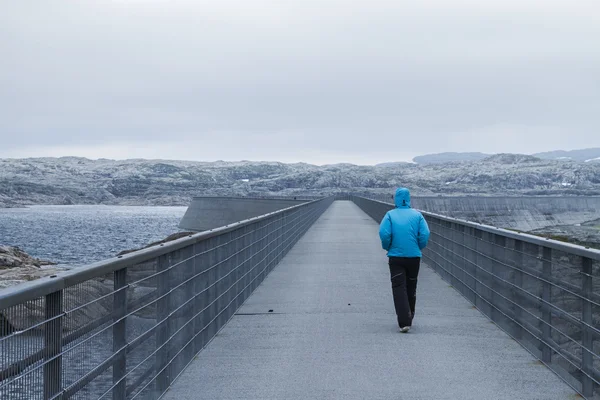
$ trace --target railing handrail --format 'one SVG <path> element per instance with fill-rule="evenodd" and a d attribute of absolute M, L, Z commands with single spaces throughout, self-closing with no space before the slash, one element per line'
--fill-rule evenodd
<path fill-rule="evenodd" d="M 192 196 L 192 199 L 219 199 L 248 200 L 288 200 L 292 201 L 313 200 L 318 200 L 329 196 L 312 196 L 308 195 L 304 196 L 303 195 L 291 196 L 224 196 L 216 195 L 214 196 Z"/>
<path fill-rule="evenodd" d="M 415 195 L 411 195 L 411 197 L 419 199 L 476 199 L 480 198 L 491 199 L 537 199 L 535 200 L 544 199 L 561 199 L 565 198 L 570 199 L 600 199 L 600 196 L 596 195 L 492 195 L 488 196 L 466 195 L 456 195 L 458 196 L 448 195 L 439 196 L 431 195 L 427 196 Z"/>
<path fill-rule="evenodd" d="M 8 308 L 32 299 L 41 297 L 91 279 L 100 277 L 128 266 L 137 264 L 152 260 L 171 252 L 209 239 L 245 226 L 297 208 L 305 207 L 325 199 L 329 196 L 310 201 L 244 220 L 227 225 L 194 234 L 165 243 L 107 259 L 69 270 L 60 271 L 53 275 L 28 282 L 18 284 L 0 291 L 0 310 Z"/>
<path fill-rule="evenodd" d="M 502 235 L 514 239 L 533 244 L 550 248 L 554 250 L 571 253 L 580 256 L 590 258 L 594 260 L 600 261 L 600 250 L 574 244 L 563 242 L 548 238 L 541 238 L 541 237 L 525 233 L 512 231 L 507 229 L 495 227 L 493 226 L 446 216 L 422 210 L 418 210 L 424 215 L 434 217 L 449 222 L 457 223 L 466 226 L 473 227 L 488 232 Z M 367 200 L 377 202 L 382 204 L 395 206 L 393 203 L 383 201 L 362 196 L 354 196 Z"/>

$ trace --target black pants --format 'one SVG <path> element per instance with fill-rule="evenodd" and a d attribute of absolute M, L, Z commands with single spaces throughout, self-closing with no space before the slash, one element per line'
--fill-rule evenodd
<path fill-rule="evenodd" d="M 389 264 L 394 302 L 399 327 L 411 326 L 415 311 L 417 282 L 421 258 L 417 257 L 406 258 L 404 257 L 389 257 Z"/>

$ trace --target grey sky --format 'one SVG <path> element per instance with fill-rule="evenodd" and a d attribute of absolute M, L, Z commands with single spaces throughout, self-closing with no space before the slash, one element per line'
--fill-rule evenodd
<path fill-rule="evenodd" d="M 0 1 L 0 157 L 80 155 L 92 158 L 143 158 L 305 161 L 315 163 L 351 162 L 367 164 L 408 159 L 420 154 L 449 151 L 524 152 L 600 147 L 600 2 L 596 0 L 422 0 L 418 1 L 380 0 L 196 0 Z"/>

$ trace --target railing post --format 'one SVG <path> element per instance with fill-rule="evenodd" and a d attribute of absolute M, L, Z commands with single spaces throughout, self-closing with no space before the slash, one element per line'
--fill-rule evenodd
<path fill-rule="evenodd" d="M 546 343 L 550 343 L 552 330 L 551 326 L 552 322 L 551 307 L 546 303 L 551 303 L 551 284 L 545 280 L 551 279 L 552 271 L 552 249 L 547 247 L 543 247 L 542 255 L 543 275 L 545 281 L 542 282 L 542 322 L 542 340 L 546 342 L 542 344 L 542 361 L 549 363 L 551 362 L 552 354 L 552 350 Z"/>
<path fill-rule="evenodd" d="M 503 312 L 507 312 L 506 308 L 511 306 L 502 307 L 501 304 L 506 304 L 502 297 L 505 284 L 499 280 L 504 278 L 504 274 L 500 272 L 503 270 L 501 262 L 506 259 L 506 237 L 498 234 L 494 234 L 494 243 L 492 271 L 493 276 L 491 286 L 493 290 L 492 295 L 492 300 L 495 307 L 492 311 L 492 320 L 500 325 L 504 321 Z"/>
<path fill-rule="evenodd" d="M 185 325 L 182 332 L 179 333 L 180 341 L 178 345 L 177 351 L 184 350 L 177 357 L 176 369 L 172 372 L 176 375 L 182 371 L 195 354 L 193 341 L 194 335 L 194 304 L 195 284 L 193 276 L 195 275 L 195 248 L 193 244 L 181 249 L 181 259 L 185 261 L 179 267 L 182 277 L 181 282 L 185 282 L 183 290 L 184 294 L 182 299 L 182 303 L 192 300 L 184 306 L 183 313 L 179 320 L 181 326 Z M 181 304 L 177 304 L 178 308 Z"/>
<path fill-rule="evenodd" d="M 523 241 L 515 239 L 513 257 L 514 266 L 516 269 L 514 272 L 514 285 L 523 290 Z M 513 300 L 516 304 L 514 307 L 514 317 L 516 321 L 515 328 L 515 337 L 517 340 L 521 340 L 523 336 L 523 328 L 521 325 L 523 324 L 522 309 L 523 306 L 522 301 L 523 297 L 521 293 L 518 289 L 512 288 L 511 293 Z"/>
<path fill-rule="evenodd" d="M 251 260 L 254 250 L 254 245 L 253 245 L 256 235 L 256 227 L 252 225 L 251 229 L 246 229 L 245 232 L 244 238 L 241 243 L 244 249 L 242 253 L 242 260 L 245 262 L 243 267 L 240 272 L 240 277 L 245 276 L 241 281 L 241 287 L 244 292 L 243 297 L 246 298 L 248 297 L 248 290 L 246 287 L 251 279 L 246 274 L 250 271 L 253 266 Z"/>
<path fill-rule="evenodd" d="M 443 239 L 444 244 L 443 259 L 446 261 L 445 272 L 447 282 L 452 286 L 455 285 L 453 277 L 455 273 L 454 269 L 454 265 L 452 256 L 451 227 L 452 223 L 448 221 L 442 221 L 444 234 Z"/>
<path fill-rule="evenodd" d="M 213 315 L 210 319 L 215 319 L 211 328 L 211 337 L 217 334 L 220 327 L 224 325 L 227 316 L 225 311 L 225 307 L 231 299 L 231 291 L 225 293 L 228 288 L 228 280 L 225 276 L 230 272 L 232 263 L 230 258 L 232 245 L 231 240 L 231 231 L 220 235 L 220 245 L 218 253 L 217 251 L 219 266 L 216 270 L 215 282 L 220 281 L 215 286 L 215 298 L 218 298 L 212 307 L 213 311 Z"/>
<path fill-rule="evenodd" d="M 229 232 L 229 243 L 227 246 L 227 252 L 226 257 L 230 259 L 227 264 L 226 273 L 228 277 L 225 281 L 225 285 L 224 290 L 228 290 L 229 294 L 225 297 L 223 306 L 224 310 L 222 316 L 222 322 L 218 325 L 220 326 L 224 325 L 229 319 L 237 308 L 234 300 L 240 299 L 237 296 L 237 285 L 233 285 L 236 281 L 236 277 L 233 271 L 236 271 L 237 261 L 237 256 L 233 255 L 237 253 L 238 247 L 238 240 L 239 230 Z"/>
<path fill-rule="evenodd" d="M 268 232 L 267 221 L 261 221 L 261 232 L 260 251 L 259 258 L 260 264 L 257 270 L 257 278 L 252 285 L 252 292 L 264 278 L 266 275 L 267 260 L 266 257 L 267 253 L 268 237 Z M 299 213 L 301 211 L 295 210 Z"/>
<path fill-rule="evenodd" d="M 455 285 L 464 296 L 466 296 L 468 290 L 465 285 L 465 259 L 464 254 L 462 230 L 465 227 L 455 222 L 451 224 L 453 225 L 452 234 L 452 243 L 454 263 L 457 269 L 456 274 L 456 281 Z"/>
<path fill-rule="evenodd" d="M 234 251 L 236 254 L 233 267 L 237 272 L 232 276 L 232 284 L 235 284 L 234 289 L 234 295 L 236 299 L 235 303 L 233 305 L 233 310 L 231 314 L 235 313 L 243 303 L 245 301 L 246 297 L 243 291 L 244 286 L 243 281 L 238 282 L 240 278 L 244 275 L 245 271 L 242 267 L 245 260 L 244 257 L 244 245 L 247 228 L 246 226 L 238 229 L 235 233 L 235 242 Z"/>
<path fill-rule="evenodd" d="M 211 322 L 213 318 L 213 306 L 210 305 L 216 296 L 216 290 L 214 286 L 216 279 L 216 269 L 220 267 L 217 265 L 220 261 L 219 246 L 221 243 L 221 236 L 215 236 L 208 241 L 207 246 L 210 249 L 208 253 L 208 262 L 207 266 L 208 272 L 204 274 L 204 278 L 203 281 L 206 289 L 202 298 L 203 300 L 201 318 L 202 331 L 201 340 L 202 346 L 206 346 L 212 336 L 210 330 L 210 326 L 215 322 Z"/>
<path fill-rule="evenodd" d="M 431 258 L 431 266 L 441 277 L 442 273 L 440 269 L 439 264 L 441 258 L 441 254 L 442 248 L 439 238 L 440 225 L 437 223 L 437 219 L 433 217 L 430 217 L 430 221 L 428 221 L 430 228 L 432 231 L 432 238 L 431 242 L 429 246 L 432 251 L 429 253 Z"/>
<path fill-rule="evenodd" d="M 485 272 L 480 272 L 480 270 L 487 270 L 484 266 L 489 261 L 485 258 L 486 250 L 486 246 L 484 238 L 484 232 L 479 229 L 474 229 L 476 258 L 476 265 L 474 271 L 476 294 L 477 296 L 475 305 L 484 315 L 490 316 L 490 306 L 487 301 L 488 301 L 486 294 L 489 290 L 483 285 L 486 281 L 487 275 Z"/>
<path fill-rule="evenodd" d="M 205 305 L 209 303 L 205 302 L 206 294 L 200 294 L 207 286 L 206 282 L 207 280 L 205 274 L 201 273 L 209 267 L 208 253 L 209 249 L 207 245 L 208 240 L 204 240 L 193 245 L 194 251 L 193 270 L 195 275 L 199 275 L 194 280 L 193 288 L 195 298 L 193 302 L 193 310 L 194 320 L 193 324 L 194 338 L 193 355 L 197 354 L 203 348 L 204 344 L 202 340 L 203 324 L 203 315 L 202 310 Z"/>
<path fill-rule="evenodd" d="M 454 232 L 454 222 L 448 222 L 446 226 L 447 230 L 446 236 L 447 246 L 447 259 L 451 260 L 449 268 L 450 268 L 451 275 L 449 277 L 449 281 L 456 290 L 460 291 L 460 287 L 458 285 L 458 274 L 459 266 L 458 268 L 457 258 L 455 254 L 455 248 L 454 241 L 455 237 Z"/>
<path fill-rule="evenodd" d="M 278 263 L 282 260 L 281 253 L 281 249 L 283 241 L 282 239 L 283 229 L 284 228 L 283 223 L 283 216 L 278 216 L 276 225 L 277 227 L 276 256 L 276 262 Z"/>
<path fill-rule="evenodd" d="M 265 255 L 264 253 L 265 261 L 265 272 L 263 278 L 260 280 L 263 281 L 270 271 L 273 266 L 271 263 L 270 246 L 273 231 L 270 223 L 272 219 L 268 219 L 266 222 L 266 232 Z"/>
<path fill-rule="evenodd" d="M 446 261 L 445 256 L 445 237 L 446 233 L 445 229 L 444 220 L 438 219 L 436 225 L 438 229 L 439 233 L 438 238 L 438 243 L 437 243 L 439 250 L 436 255 L 437 259 L 436 265 L 438 273 L 442 276 L 442 279 L 447 280 L 447 274 L 444 266 Z"/>
<path fill-rule="evenodd" d="M 474 299 L 473 303 L 477 309 L 481 310 L 480 291 L 479 289 L 480 285 L 478 281 L 480 261 L 481 258 L 480 253 L 481 249 L 480 240 L 480 231 L 476 228 L 472 228 L 472 247 L 474 254 L 473 261 L 474 259 L 473 272 L 472 274 L 473 278 L 473 287 Z"/>
<path fill-rule="evenodd" d="M 279 252 L 281 260 L 282 258 L 283 260 L 285 252 L 285 248 L 287 241 L 287 232 L 288 224 L 287 226 L 288 217 L 287 219 L 288 215 L 289 212 L 287 212 L 282 215 L 281 220 L 281 227 L 280 236 L 281 236 Z"/>
<path fill-rule="evenodd" d="M 63 290 L 59 290 L 45 296 L 45 330 L 44 334 L 45 352 L 45 361 L 43 371 L 44 399 L 50 399 L 57 395 L 62 389 L 61 385 L 62 379 L 62 325 L 63 303 Z"/>
<path fill-rule="evenodd" d="M 477 255 L 476 256 L 475 249 L 474 228 L 465 226 L 463 230 L 463 254 L 465 258 L 465 280 L 468 291 L 468 298 L 472 304 L 476 304 L 477 299 L 475 275 Z"/>
<path fill-rule="evenodd" d="M 157 372 L 156 381 L 156 386 L 157 394 L 162 394 L 168 389 L 170 382 L 168 363 L 168 353 L 169 325 L 170 321 L 168 320 L 169 312 L 169 303 L 170 299 L 168 293 L 170 289 L 169 255 L 161 255 L 157 261 L 157 277 L 157 297 L 156 318 L 157 324 L 160 324 L 156 331 L 156 347 L 158 350 L 156 354 L 156 368 Z"/>
<path fill-rule="evenodd" d="M 582 259 L 582 295 L 584 299 L 582 309 L 582 322 L 581 326 L 582 334 L 582 357 L 581 368 L 584 373 L 582 376 L 582 394 L 586 397 L 593 397 L 594 383 L 592 379 L 594 367 L 593 362 L 593 355 L 591 351 L 593 350 L 593 336 L 588 327 L 593 326 L 592 311 L 592 306 L 590 300 L 593 291 L 592 280 L 592 259 L 584 257 Z"/>
<path fill-rule="evenodd" d="M 496 316 L 495 318 L 496 311 L 494 307 L 495 305 L 494 282 L 495 278 L 492 276 L 494 269 L 495 261 L 494 256 L 494 234 L 486 231 L 482 231 L 481 240 L 483 257 L 480 259 L 482 271 L 486 271 L 480 275 L 480 279 L 484 284 L 482 288 L 482 293 L 485 293 L 484 298 L 484 312 L 492 321 L 496 322 Z"/>
<path fill-rule="evenodd" d="M 127 314 L 127 289 L 125 289 L 127 282 L 127 267 L 113 272 L 114 280 L 113 311 L 113 353 L 119 353 L 113 366 L 113 400 L 124 400 L 126 397 L 126 379 L 120 380 L 126 375 L 126 318 L 122 318 Z"/>

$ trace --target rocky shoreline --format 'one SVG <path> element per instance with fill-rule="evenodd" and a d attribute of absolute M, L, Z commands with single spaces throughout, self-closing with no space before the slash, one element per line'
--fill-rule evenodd
<path fill-rule="evenodd" d="M 8 246 L 4 245 L 0 245 L 0 290 L 10 286 L 52 275 L 64 269 L 65 268 L 56 267 L 56 263 L 46 260 L 42 260 L 29 255 L 17 247 Z"/>
<path fill-rule="evenodd" d="M 551 226 L 546 228 L 534 230 L 528 233 L 553 239 L 600 250 L 600 219 L 598 219 L 580 224 Z"/>
<path fill-rule="evenodd" d="M 58 264 L 51 261 L 39 259 L 31 256 L 17 247 L 4 245 L 0 245 L 0 290 L 12 286 L 25 282 L 56 274 L 58 272 L 68 269 L 57 265 Z M 164 243 L 194 234 L 195 232 L 185 232 L 175 232 L 162 240 L 150 243 L 142 248 L 126 250 L 120 252 L 115 256 L 119 256 Z"/>

